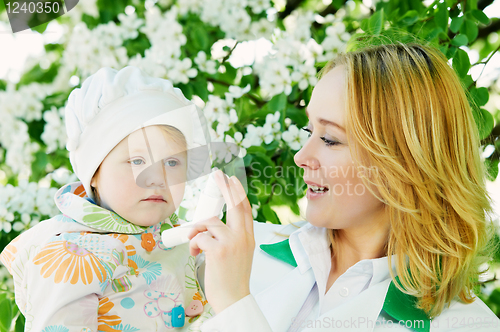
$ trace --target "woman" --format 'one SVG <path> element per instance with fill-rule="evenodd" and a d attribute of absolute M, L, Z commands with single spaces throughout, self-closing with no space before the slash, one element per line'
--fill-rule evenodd
<path fill-rule="evenodd" d="M 471 292 L 489 242 L 491 201 L 485 188 L 485 170 L 480 157 L 478 132 L 466 96 L 458 78 L 440 51 L 423 45 L 396 43 L 365 48 L 342 55 L 326 66 L 307 107 L 309 140 L 295 156 L 295 163 L 304 170 L 304 181 L 308 184 L 306 220 L 300 227 L 253 223 L 250 208 L 240 184 L 219 180 L 227 202 L 231 198 L 228 189 L 237 193 L 232 198 L 241 204 L 229 206 L 226 226 L 216 217 L 198 225 L 191 233 L 191 253 L 196 254 L 203 249 L 206 258 L 205 283 L 206 296 L 217 315 L 202 326 L 202 331 L 315 331 L 343 330 L 370 331 L 378 330 L 449 331 L 500 331 L 500 321 L 488 307 Z"/>

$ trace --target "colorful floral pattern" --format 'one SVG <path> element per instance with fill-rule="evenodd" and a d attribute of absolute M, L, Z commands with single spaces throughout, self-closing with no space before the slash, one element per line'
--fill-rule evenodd
<path fill-rule="evenodd" d="M 71 284 L 75 284 L 80 281 L 85 285 L 92 283 L 94 275 L 98 278 L 101 283 L 107 278 L 106 270 L 97 258 L 90 252 L 84 248 L 82 248 L 75 244 L 67 241 L 56 241 L 50 243 L 43 248 L 37 256 L 33 259 L 35 265 L 42 265 L 40 273 L 44 278 L 48 278 L 55 272 L 54 283 L 66 282 L 70 281 Z"/>
<path fill-rule="evenodd" d="M 141 246 L 145 249 L 150 252 L 156 247 L 156 242 L 154 239 L 153 234 L 149 233 L 143 233 L 141 236 Z"/>
<path fill-rule="evenodd" d="M 118 315 L 113 315 L 109 314 L 110 310 L 114 307 L 114 303 L 111 302 L 108 297 L 103 297 L 105 298 L 100 299 L 99 303 L 98 314 L 98 331 L 111 332 L 122 331 L 114 328 L 118 325 L 121 324 L 122 320 Z"/>
<path fill-rule="evenodd" d="M 144 292 L 145 297 L 151 300 L 144 307 L 145 314 L 150 318 L 154 318 L 161 315 L 161 317 L 166 327 L 170 329 L 174 327 L 171 325 L 172 315 L 172 309 L 182 305 L 183 298 L 182 297 L 182 288 L 178 283 L 174 276 L 169 275 L 160 277 L 156 282 L 151 285 L 151 289 Z M 163 290 L 168 290 L 168 292 L 164 292 Z"/>
<path fill-rule="evenodd" d="M 114 232 L 121 233 L 140 233 L 144 231 L 144 227 L 138 226 L 128 222 L 117 214 L 113 212 L 98 206 L 89 202 L 85 202 L 84 204 L 83 210 L 85 214 L 82 219 L 83 223 L 89 226 L 97 229 L 106 230 L 110 230 Z"/>

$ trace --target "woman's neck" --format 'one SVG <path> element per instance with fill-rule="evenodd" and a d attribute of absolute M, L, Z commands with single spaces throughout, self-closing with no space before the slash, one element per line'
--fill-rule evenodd
<path fill-rule="evenodd" d="M 373 259 L 382 257 L 386 255 L 386 245 L 389 233 L 389 225 L 388 223 L 382 227 L 374 227 L 370 229 L 362 230 L 347 230 L 349 229 L 336 230 L 335 244 L 331 252 L 331 268 L 326 291 L 331 287 L 337 278 L 347 271 L 351 266 L 364 259 Z"/>

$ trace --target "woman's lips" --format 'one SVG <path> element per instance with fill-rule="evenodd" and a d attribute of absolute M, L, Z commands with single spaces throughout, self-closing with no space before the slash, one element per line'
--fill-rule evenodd
<path fill-rule="evenodd" d="M 329 192 L 329 190 L 325 190 L 324 192 L 315 192 L 310 188 L 308 188 L 306 194 L 307 199 L 310 200 L 319 198 L 324 196 L 328 194 Z"/>

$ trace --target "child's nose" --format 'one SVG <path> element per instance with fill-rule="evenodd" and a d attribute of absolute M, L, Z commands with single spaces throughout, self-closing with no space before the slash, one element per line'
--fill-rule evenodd
<path fill-rule="evenodd" d="M 160 187 L 165 188 L 167 185 L 167 175 L 164 167 L 163 166 L 163 160 L 160 160 L 142 171 L 136 179 L 136 184 L 140 187 L 145 188 L 156 187 Z"/>

